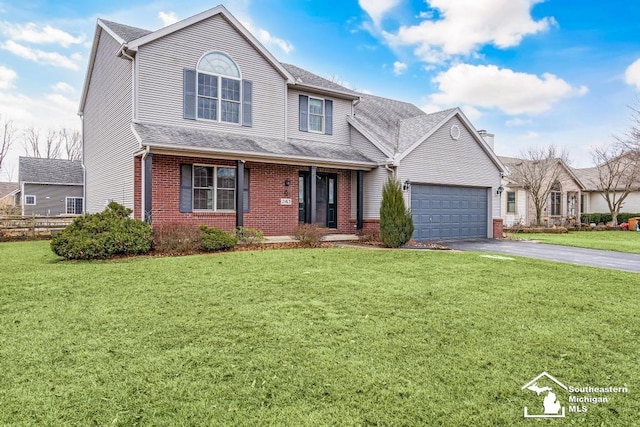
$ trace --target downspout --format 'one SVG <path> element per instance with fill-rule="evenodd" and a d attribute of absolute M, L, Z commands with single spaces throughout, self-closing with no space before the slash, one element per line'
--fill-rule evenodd
<path fill-rule="evenodd" d="M 145 220 L 145 211 L 146 213 L 145 199 L 146 187 L 145 183 L 146 167 L 146 159 L 150 152 L 150 146 L 146 146 L 145 150 L 141 158 L 141 187 L 140 192 L 141 206 L 140 219 Z M 136 216 L 134 212 L 134 217 Z"/>
<path fill-rule="evenodd" d="M 116 54 L 117 57 L 124 57 L 128 59 L 133 62 L 134 60 L 135 59 L 126 52 L 128 48 L 127 44 L 125 43 L 123 43 Z"/>
<path fill-rule="evenodd" d="M 86 174 L 87 176 L 86 170 L 84 154 L 85 146 L 85 139 L 84 137 L 85 133 L 85 129 L 84 114 L 78 114 L 81 120 L 82 138 L 82 158 L 83 182 L 83 215 L 87 214 L 86 213 L 87 195 Z"/>

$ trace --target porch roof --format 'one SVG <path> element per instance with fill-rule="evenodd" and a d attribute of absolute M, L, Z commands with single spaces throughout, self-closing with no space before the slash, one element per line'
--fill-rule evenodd
<path fill-rule="evenodd" d="M 188 127 L 146 123 L 132 123 L 132 129 L 142 146 L 154 149 L 181 152 L 188 152 L 192 155 L 203 154 L 215 154 L 225 157 L 230 157 L 242 160 L 250 160 L 273 163 L 295 163 L 305 165 L 313 165 L 332 166 L 351 169 L 372 169 L 379 165 L 349 145 L 294 139 L 284 140 L 273 138 L 235 134 Z"/>

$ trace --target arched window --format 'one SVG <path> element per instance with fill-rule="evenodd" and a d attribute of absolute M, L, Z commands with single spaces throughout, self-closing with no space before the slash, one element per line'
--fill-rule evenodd
<path fill-rule="evenodd" d="M 551 188 L 550 199 L 550 216 L 561 216 L 561 208 L 562 204 L 561 203 L 562 197 L 561 186 L 559 182 L 555 181 Z"/>
<path fill-rule="evenodd" d="M 241 77 L 239 68 L 229 56 L 219 52 L 211 52 L 201 58 L 197 66 L 197 117 L 202 119 L 234 123 L 240 123 L 241 93 Z"/>

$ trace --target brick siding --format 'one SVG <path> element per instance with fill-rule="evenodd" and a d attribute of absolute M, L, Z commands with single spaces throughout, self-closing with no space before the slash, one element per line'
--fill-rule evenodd
<path fill-rule="evenodd" d="M 292 235 L 298 225 L 298 175 L 300 171 L 308 171 L 309 167 L 301 166 L 247 162 L 244 167 L 250 171 L 249 205 L 250 211 L 244 213 L 244 226 L 260 229 L 265 235 Z M 235 162 L 227 160 L 219 160 L 195 157 L 181 157 L 155 154 L 153 158 L 152 180 L 153 184 L 153 208 L 152 212 L 153 224 L 168 223 L 188 223 L 197 226 L 203 224 L 220 228 L 229 231 L 236 227 L 236 212 L 201 212 L 183 213 L 179 211 L 180 189 L 180 164 L 199 164 L 215 166 L 236 166 Z M 338 190 L 337 199 L 337 228 L 330 232 L 343 233 L 355 233 L 355 226 L 351 221 L 351 171 L 345 170 L 318 168 L 318 172 L 335 173 L 337 177 Z M 135 162 L 136 184 L 134 203 L 140 203 L 140 158 Z M 280 205 L 281 198 L 292 198 L 292 205 Z M 290 183 L 288 187 L 284 185 L 287 178 Z M 137 208 L 136 217 L 140 217 Z"/>

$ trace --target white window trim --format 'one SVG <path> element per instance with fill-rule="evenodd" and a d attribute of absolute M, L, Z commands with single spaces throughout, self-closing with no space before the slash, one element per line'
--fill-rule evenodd
<path fill-rule="evenodd" d="M 517 191 L 506 191 L 506 213 L 512 215 L 518 214 L 517 213 L 518 209 L 517 202 L 518 198 Z M 509 193 L 513 193 L 514 195 L 514 202 L 513 200 L 514 205 L 514 209 L 511 213 L 509 210 L 509 201 L 508 197 Z"/>
<path fill-rule="evenodd" d="M 217 174 L 218 168 L 235 169 L 236 186 L 234 188 L 234 193 L 237 193 L 237 167 L 233 166 L 204 164 L 194 163 L 192 165 L 191 190 L 192 212 L 205 213 L 219 212 L 224 213 L 231 213 L 236 212 L 236 209 L 217 209 Z M 213 198 L 213 209 L 198 209 L 194 208 L 195 202 L 194 190 L 196 189 L 195 184 L 195 167 L 206 167 L 214 169 L 213 174 L 214 177 L 212 190 Z M 197 187 L 201 189 L 205 187 Z M 234 195 L 237 199 L 237 194 Z"/>
<path fill-rule="evenodd" d="M 215 123 L 242 126 L 243 89 L 242 78 L 242 72 L 235 61 L 227 53 L 219 51 L 211 51 L 206 53 L 201 57 L 196 66 L 196 79 L 195 114 L 196 120 Z M 203 98 L 216 99 L 217 109 L 217 115 L 216 120 L 208 119 L 199 117 L 199 105 L 198 101 L 200 97 L 199 88 L 199 75 L 202 74 L 217 77 L 217 96 L 214 98 L 202 95 Z M 239 107 L 238 122 L 230 122 L 222 120 L 222 78 L 238 81 L 239 83 Z M 213 53 L 218 53 L 223 55 L 233 62 L 239 73 L 239 77 L 217 74 L 205 71 L 201 71 L 197 66 L 204 57 Z M 237 101 L 225 100 L 226 101 L 235 103 Z"/>
<path fill-rule="evenodd" d="M 65 209 L 66 215 L 82 215 L 82 213 L 78 214 L 79 213 L 69 213 L 68 210 L 68 203 L 69 199 L 81 199 L 82 201 L 82 212 L 84 212 L 84 197 L 77 197 L 73 196 L 75 197 L 65 197 Z M 75 209 L 75 205 L 74 203 L 74 207 Z"/>
<path fill-rule="evenodd" d="M 36 204 L 36 196 L 34 195 L 25 195 L 24 202 L 25 206 L 35 206 Z M 27 201 L 29 197 L 33 197 L 33 203 L 28 203 Z"/>
<path fill-rule="evenodd" d="M 553 189 L 550 193 L 549 214 L 550 217 L 561 217 L 562 215 L 562 202 L 563 198 L 562 191 L 554 190 Z M 559 196 L 558 209 L 559 207 L 559 213 L 555 214 L 553 213 L 554 201 L 554 194 L 558 194 Z"/>
<path fill-rule="evenodd" d="M 324 134 L 325 130 L 326 111 L 325 98 L 320 98 L 309 96 L 307 104 L 307 130 L 311 133 Z M 322 102 L 322 111 L 321 130 L 312 130 L 311 127 L 311 99 L 317 100 Z M 318 116 L 316 113 L 314 116 Z"/>

